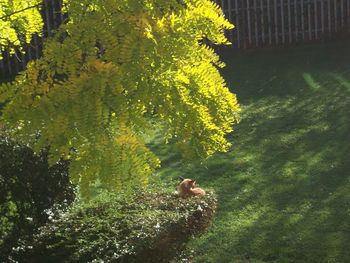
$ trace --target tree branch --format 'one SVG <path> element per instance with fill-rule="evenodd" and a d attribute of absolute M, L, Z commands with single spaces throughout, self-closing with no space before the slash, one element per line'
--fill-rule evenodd
<path fill-rule="evenodd" d="M 29 9 L 36 8 L 42 5 L 42 3 L 40 3 L 33 6 L 30 6 L 17 11 L 14 11 L 13 13 L 0 17 L 0 20 L 3 20 L 15 14 L 20 13 Z"/>

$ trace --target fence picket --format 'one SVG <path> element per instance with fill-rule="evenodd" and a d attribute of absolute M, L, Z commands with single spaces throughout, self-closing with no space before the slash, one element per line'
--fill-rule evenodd
<path fill-rule="evenodd" d="M 323 36 L 325 33 L 325 23 L 324 19 L 325 21 L 324 10 L 324 0 L 322 0 L 321 3 L 321 31 Z"/>
<path fill-rule="evenodd" d="M 232 7 L 231 2 L 232 1 L 228 0 L 228 17 L 229 21 L 233 21 L 232 18 Z M 232 29 L 229 33 L 229 37 L 228 38 L 230 42 L 233 42 L 233 32 Z"/>
<path fill-rule="evenodd" d="M 4 61 L 2 58 L 0 61 L 0 75 L 1 77 L 4 72 L 4 68 L 5 70 L 4 65 Z M 1 55 L 3 55 L 3 54 L 0 50 Z"/>
<path fill-rule="evenodd" d="M 246 9 L 247 15 L 246 19 L 247 17 L 248 31 L 248 39 L 249 47 L 253 46 L 252 45 L 252 35 L 251 24 L 250 7 L 250 0 L 247 0 L 247 4 Z"/>
<path fill-rule="evenodd" d="M 339 0 L 334 0 L 334 29 L 336 32 L 338 28 L 337 24 L 338 22 L 337 5 L 337 1 Z"/>
<path fill-rule="evenodd" d="M 288 29 L 289 43 L 293 42 L 292 41 L 292 31 L 291 16 L 291 5 L 290 0 L 288 0 L 288 6 L 287 4 L 288 12 Z"/>
<path fill-rule="evenodd" d="M 314 1 L 314 26 L 315 38 L 317 41 L 318 37 L 318 21 L 317 14 L 318 6 L 317 2 L 318 4 L 317 0 L 315 3 Z"/>
<path fill-rule="evenodd" d="M 311 3 L 309 2 L 307 2 L 307 8 L 308 24 L 308 34 L 309 36 L 308 40 L 312 40 L 312 36 L 311 23 Z"/>
<path fill-rule="evenodd" d="M 331 0 L 328 0 L 328 32 L 330 36 L 332 31 L 331 20 Z"/>
<path fill-rule="evenodd" d="M 51 31 L 52 27 L 51 29 L 50 20 L 50 16 L 47 0 L 44 0 L 43 3 L 44 3 L 45 15 L 45 19 L 46 31 L 47 35 L 49 35 Z"/>
<path fill-rule="evenodd" d="M 9 75 L 12 75 L 12 71 L 11 58 L 8 51 L 7 53 L 6 51 L 7 62 L 7 66 Z"/>
<path fill-rule="evenodd" d="M 261 42 L 263 46 L 265 43 L 265 28 L 264 11 L 264 5 L 262 0 L 260 2 L 260 13 L 261 29 Z"/>
<path fill-rule="evenodd" d="M 236 22 L 235 27 L 236 25 L 235 30 L 237 37 L 237 47 L 240 48 L 241 46 L 240 40 L 241 42 L 240 35 L 240 27 L 238 26 L 239 24 L 239 11 L 238 0 L 235 0 L 235 6 L 236 10 L 235 15 L 236 15 L 235 20 Z"/>
<path fill-rule="evenodd" d="M 285 42 L 285 27 L 284 12 L 284 6 L 283 1 L 285 0 L 281 0 L 280 2 L 280 6 L 281 20 L 281 28 L 282 40 L 282 44 L 286 43 Z"/>
<path fill-rule="evenodd" d="M 350 0 L 347 0 L 347 20 L 348 18 L 347 25 L 349 28 L 350 24 Z"/>
<path fill-rule="evenodd" d="M 301 0 L 301 19 L 302 35 L 302 39 L 305 40 L 305 32 L 306 34 L 305 25 L 305 19 L 304 6 L 304 2 L 305 1 Z"/>
<path fill-rule="evenodd" d="M 298 24 L 299 26 L 298 21 L 298 13 L 297 4 L 297 0 L 294 0 L 294 11 L 295 27 L 295 39 L 297 43 L 298 39 Z"/>
<path fill-rule="evenodd" d="M 272 45 L 272 32 L 271 25 L 272 27 L 271 18 L 271 11 L 270 0 L 267 0 L 267 4 L 268 16 L 268 26 L 269 40 L 269 44 Z"/>
<path fill-rule="evenodd" d="M 26 66 L 26 58 L 24 53 L 22 51 L 21 54 L 21 67 L 23 70 Z"/>
<path fill-rule="evenodd" d="M 258 29 L 258 19 L 257 4 L 256 0 L 254 0 L 254 6 L 253 4 L 254 14 L 254 18 L 255 34 L 255 46 L 257 47 L 259 46 Z"/>
<path fill-rule="evenodd" d="M 344 2 L 345 1 L 341 0 L 340 4 L 340 8 L 341 12 L 340 10 L 341 27 L 344 27 L 344 21 L 343 10 L 344 12 L 343 8 Z"/>
<path fill-rule="evenodd" d="M 20 70 L 18 58 L 18 56 L 17 52 L 12 56 L 13 58 L 13 64 L 14 70 L 15 72 L 19 72 Z"/>
<path fill-rule="evenodd" d="M 52 12 L 53 20 L 53 27 L 56 28 L 59 26 L 59 21 L 57 19 L 57 14 L 55 6 L 55 2 L 57 1 L 51 1 Z"/>

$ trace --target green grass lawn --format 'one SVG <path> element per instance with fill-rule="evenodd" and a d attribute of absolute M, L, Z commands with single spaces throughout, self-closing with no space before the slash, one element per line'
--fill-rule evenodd
<path fill-rule="evenodd" d="M 193 250 L 194 262 L 211 262 L 215 263 L 236 262 L 350 262 L 350 41 L 327 44 L 316 44 L 286 48 L 268 49 L 238 52 L 227 51 L 223 52 L 222 60 L 228 64 L 223 73 L 233 92 L 236 93 L 242 106 L 242 121 L 228 138 L 233 144 L 232 151 L 225 154 L 218 154 L 204 162 L 181 163 L 178 155 L 173 153 L 168 147 L 160 144 L 153 147 L 163 160 L 163 166 L 159 173 L 164 180 L 173 179 L 180 175 L 196 179 L 200 186 L 214 189 L 218 195 L 219 203 L 218 211 L 211 227 L 202 236 L 194 238 L 189 245 L 189 250 Z"/>

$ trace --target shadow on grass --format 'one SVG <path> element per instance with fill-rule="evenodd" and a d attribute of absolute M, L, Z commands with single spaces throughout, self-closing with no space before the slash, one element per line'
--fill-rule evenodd
<path fill-rule="evenodd" d="M 229 79 L 237 76 L 238 96 L 243 104 L 242 122 L 237 126 L 236 130 L 229 138 L 234 145 L 231 152 L 214 156 L 203 164 L 198 162 L 186 165 L 179 165 L 174 173 L 174 166 L 170 165 L 176 158 L 167 161 L 160 172 L 162 176 L 171 177 L 179 175 L 195 178 L 205 187 L 214 188 L 219 198 L 219 209 L 212 227 L 202 237 L 192 240 L 189 248 L 195 250 L 195 262 L 350 262 L 350 166 L 350 73 L 347 62 L 350 52 L 345 53 L 333 45 L 331 51 L 325 52 L 329 47 L 298 49 L 299 53 L 292 49 L 291 53 L 280 51 L 274 55 L 264 52 L 239 56 L 231 63 L 242 63 L 231 77 L 229 70 L 225 72 Z M 289 61 L 289 65 L 278 64 L 282 61 Z M 268 76 L 272 71 L 274 76 Z"/>

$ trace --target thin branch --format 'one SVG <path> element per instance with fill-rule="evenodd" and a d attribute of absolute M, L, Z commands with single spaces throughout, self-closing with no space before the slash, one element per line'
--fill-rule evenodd
<path fill-rule="evenodd" d="M 30 6 L 20 10 L 16 11 L 13 12 L 13 13 L 0 17 L 0 20 L 3 20 L 15 14 L 20 13 L 29 9 L 36 8 L 42 5 L 42 3 L 40 3 L 33 6 Z"/>

